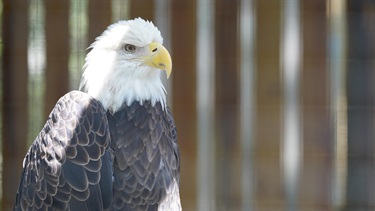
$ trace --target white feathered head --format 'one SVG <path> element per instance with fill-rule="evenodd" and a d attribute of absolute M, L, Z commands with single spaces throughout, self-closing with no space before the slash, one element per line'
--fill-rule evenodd
<path fill-rule="evenodd" d="M 160 74 L 161 70 L 165 70 L 168 78 L 171 73 L 172 67 L 172 63 L 170 55 L 163 45 L 163 39 L 160 32 L 152 22 L 146 21 L 140 18 L 131 20 L 118 22 L 109 26 L 96 40 L 89 48 L 92 48 L 86 57 L 86 62 L 84 66 L 84 72 L 81 79 L 80 90 L 85 92 L 102 102 L 104 108 L 114 112 L 118 110 L 125 102 L 128 105 L 135 101 L 139 101 L 141 103 L 146 100 L 150 100 L 154 104 L 159 101 L 164 108 L 166 101 L 166 94 L 160 78 Z"/>

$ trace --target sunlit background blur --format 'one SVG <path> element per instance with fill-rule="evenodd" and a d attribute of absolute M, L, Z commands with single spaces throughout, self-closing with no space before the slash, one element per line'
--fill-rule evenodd
<path fill-rule="evenodd" d="M 164 43 L 171 53 L 173 62 L 172 76 L 168 81 L 163 79 L 168 92 L 169 103 L 175 116 L 181 153 L 181 199 L 184 210 L 375 210 L 375 82 L 375 1 L 370 0 L 155 0 L 1 0 L 1 93 L 1 160 L 2 164 L 1 185 L 2 210 L 12 210 L 22 166 L 22 160 L 30 144 L 37 135 L 58 98 L 70 90 L 77 89 L 88 45 L 110 24 L 119 20 L 140 17 L 153 21 L 162 32 Z"/>

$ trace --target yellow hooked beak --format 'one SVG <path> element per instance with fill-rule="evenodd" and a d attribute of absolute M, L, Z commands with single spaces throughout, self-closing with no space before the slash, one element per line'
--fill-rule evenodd
<path fill-rule="evenodd" d="M 172 70 L 172 61 L 169 53 L 167 49 L 162 45 L 160 43 L 152 42 L 149 46 L 149 56 L 147 56 L 145 61 L 144 64 L 153 67 L 166 71 L 167 77 L 168 79 L 170 75 Z"/>

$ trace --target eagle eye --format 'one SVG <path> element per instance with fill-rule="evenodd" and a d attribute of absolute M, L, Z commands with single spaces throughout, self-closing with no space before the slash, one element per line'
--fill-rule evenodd
<path fill-rule="evenodd" d="M 125 51 L 130 52 L 128 53 L 133 53 L 136 49 L 136 47 L 135 46 L 130 44 L 126 44 L 124 47 Z"/>

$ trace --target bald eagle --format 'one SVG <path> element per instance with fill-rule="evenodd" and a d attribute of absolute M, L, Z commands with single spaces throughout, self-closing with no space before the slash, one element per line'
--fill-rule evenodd
<path fill-rule="evenodd" d="M 171 111 L 166 102 L 166 93 L 160 78 L 163 70 L 169 78 L 172 66 L 170 55 L 162 44 L 163 40 L 160 32 L 151 22 L 138 18 L 133 20 L 121 21 L 110 26 L 101 34 L 91 46 L 91 51 L 87 54 L 79 91 L 71 91 L 59 99 L 43 128 L 29 149 L 23 161 L 23 169 L 17 194 L 14 210 L 77 210 L 81 211 L 106 210 L 181 210 L 179 191 L 180 169 L 180 160 L 175 123 Z"/>

